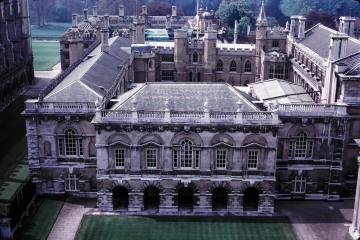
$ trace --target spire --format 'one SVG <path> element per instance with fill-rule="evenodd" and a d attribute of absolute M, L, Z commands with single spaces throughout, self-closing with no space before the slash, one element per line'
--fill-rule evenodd
<path fill-rule="evenodd" d="M 264 0 L 262 0 L 262 3 L 258 18 L 257 19 L 257 25 L 260 25 L 267 26 L 267 21 L 265 11 L 265 5 Z"/>

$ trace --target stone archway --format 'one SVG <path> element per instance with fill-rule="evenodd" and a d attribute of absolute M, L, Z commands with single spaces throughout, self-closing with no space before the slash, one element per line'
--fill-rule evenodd
<path fill-rule="evenodd" d="M 155 187 L 151 186 L 144 189 L 143 204 L 144 202 L 144 210 L 154 210 L 158 211 L 159 209 L 160 203 L 160 199 L 159 190 Z"/>
<path fill-rule="evenodd" d="M 226 189 L 223 187 L 218 187 L 214 189 L 212 193 L 212 211 L 217 211 L 226 210 L 227 208 L 228 198 L 228 194 L 227 189 Z"/>
<path fill-rule="evenodd" d="M 189 187 L 183 187 L 179 189 L 178 194 L 178 211 L 191 211 L 193 210 L 194 200 L 194 196 L 193 189 Z"/>
<path fill-rule="evenodd" d="M 113 194 L 112 198 L 113 204 L 113 209 L 116 210 L 128 210 L 129 201 L 128 192 L 128 191 L 125 187 L 121 186 L 117 186 L 112 190 Z"/>
<path fill-rule="evenodd" d="M 259 193 L 258 189 L 254 187 L 249 187 L 251 188 L 247 188 L 244 192 L 243 201 L 243 210 L 246 211 L 258 211 L 259 199 Z"/>

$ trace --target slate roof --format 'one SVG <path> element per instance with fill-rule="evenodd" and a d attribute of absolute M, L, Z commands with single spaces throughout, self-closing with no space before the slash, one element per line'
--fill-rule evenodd
<path fill-rule="evenodd" d="M 281 80 L 268 80 L 266 81 L 253 83 L 248 85 L 252 90 L 253 94 L 252 95 L 265 102 L 272 102 L 276 101 L 281 104 L 292 103 L 315 103 L 311 97 L 302 86 L 291 83 L 287 81 Z"/>
<path fill-rule="evenodd" d="M 131 90 L 132 92 L 128 92 L 118 97 L 119 102 L 112 107 L 112 110 L 130 110 L 134 107 L 132 101 L 136 98 L 136 109 L 139 111 L 143 110 L 150 111 L 161 111 L 165 110 L 165 102 L 168 98 L 170 111 L 181 111 L 204 112 L 204 103 L 208 98 L 208 108 L 210 112 L 236 112 L 238 108 L 237 102 L 240 100 L 243 104 L 243 111 L 253 112 L 256 111 L 260 111 L 260 109 L 245 98 L 235 89 L 226 83 L 211 83 L 207 84 L 189 83 L 148 83 L 140 85 L 135 89 Z"/>
<path fill-rule="evenodd" d="M 109 53 L 101 52 L 101 44 L 90 53 L 87 58 L 85 58 L 81 64 L 77 67 L 48 94 L 43 100 L 49 102 L 94 102 L 96 99 L 101 98 L 109 91 L 121 69 L 121 64 L 129 58 L 131 42 L 129 39 L 118 37 L 109 39 Z"/>
<path fill-rule="evenodd" d="M 339 32 L 324 26 L 320 24 L 317 24 L 312 28 L 306 31 L 305 34 L 305 38 L 299 42 L 301 44 L 308 48 L 319 55 L 319 56 L 323 58 L 327 58 L 329 54 L 329 49 L 331 37 L 332 34 L 335 34 Z M 347 48 L 347 50 L 348 54 L 352 54 L 360 51 L 360 41 L 354 38 L 350 37 L 349 38 Z"/>
<path fill-rule="evenodd" d="M 360 53 L 356 53 L 354 54 L 339 60 L 335 63 L 344 64 L 346 64 L 348 70 L 346 72 L 345 70 L 345 75 L 352 75 L 350 76 L 356 75 L 360 75 Z"/>

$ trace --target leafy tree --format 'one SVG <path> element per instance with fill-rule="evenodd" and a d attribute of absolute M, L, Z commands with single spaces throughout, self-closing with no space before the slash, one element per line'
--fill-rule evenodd
<path fill-rule="evenodd" d="M 170 3 L 155 2 L 151 2 L 147 4 L 147 9 L 148 15 L 153 16 L 165 16 L 168 14 L 172 15 L 172 5 L 168 4 Z M 182 16 L 183 14 L 182 10 L 178 8 L 177 9 L 177 15 Z"/>
<path fill-rule="evenodd" d="M 267 17 L 267 23 L 269 27 L 274 27 L 279 25 L 279 23 L 275 17 L 269 16 L 271 17 Z"/>
<path fill-rule="evenodd" d="M 245 3 L 241 1 L 233 0 L 223 0 L 220 5 L 218 10 L 216 14 L 222 22 L 227 24 L 228 26 L 229 27 L 234 28 L 234 24 L 236 19 L 239 23 L 238 26 L 238 30 L 239 34 L 246 34 L 248 24 L 249 25 L 254 26 L 255 24 L 255 20 L 254 16 L 253 11 L 250 10 L 249 6 Z"/>
<path fill-rule="evenodd" d="M 333 15 L 329 13 L 325 12 L 318 12 L 314 10 L 312 10 L 303 16 L 307 17 L 306 18 L 306 29 L 308 29 L 319 23 L 323 24 L 323 25 L 333 29 L 336 29 L 335 19 Z"/>

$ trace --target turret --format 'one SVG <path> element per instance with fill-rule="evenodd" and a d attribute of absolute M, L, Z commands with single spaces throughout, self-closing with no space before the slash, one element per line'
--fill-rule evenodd
<path fill-rule="evenodd" d="M 133 43 L 140 44 L 144 44 L 145 42 L 145 21 L 143 17 L 137 17 L 139 18 L 135 18 L 133 22 Z"/>
<path fill-rule="evenodd" d="M 257 56 L 256 63 L 256 68 L 257 70 L 256 75 L 259 79 L 260 76 L 261 64 L 261 52 L 263 49 L 265 45 L 266 36 L 267 28 L 267 21 L 265 11 L 265 5 L 264 0 L 262 0 L 262 4 L 260 10 L 259 15 L 256 22 L 256 58 Z"/>
<path fill-rule="evenodd" d="M 206 79 L 206 81 L 214 81 L 215 79 L 213 72 L 214 69 L 216 69 L 216 49 L 217 31 L 211 27 L 209 28 L 204 33 L 204 79 Z"/>
<path fill-rule="evenodd" d="M 178 29 L 174 31 L 174 59 L 176 71 L 176 75 L 175 77 L 176 81 L 181 82 L 185 82 L 186 80 L 186 64 L 188 61 L 188 54 L 187 52 L 188 46 L 187 31 L 182 29 Z"/>

